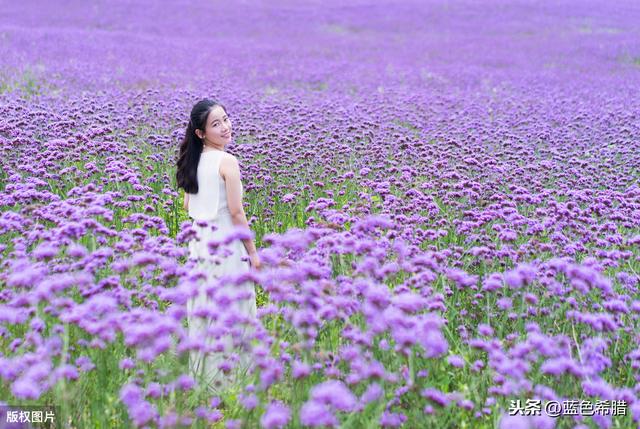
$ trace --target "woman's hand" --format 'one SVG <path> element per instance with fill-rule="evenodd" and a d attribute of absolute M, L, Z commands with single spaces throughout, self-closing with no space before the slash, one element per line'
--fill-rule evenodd
<path fill-rule="evenodd" d="M 259 270 L 260 268 L 261 270 L 261 263 L 259 257 L 257 253 L 253 253 L 249 255 L 251 267 Z"/>

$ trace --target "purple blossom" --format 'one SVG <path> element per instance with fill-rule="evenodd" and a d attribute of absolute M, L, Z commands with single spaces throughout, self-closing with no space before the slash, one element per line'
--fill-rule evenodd
<path fill-rule="evenodd" d="M 324 426 L 333 427 L 337 426 L 338 421 L 329 408 L 327 404 L 318 402 L 312 400 L 304 403 L 300 410 L 300 422 L 304 425 L 312 427 L 320 427 Z"/>
<path fill-rule="evenodd" d="M 261 426 L 266 429 L 271 429 L 282 428 L 287 425 L 291 417 L 290 409 L 286 405 L 279 401 L 272 401 L 267 407 L 265 412 L 260 419 Z"/>
<path fill-rule="evenodd" d="M 313 387 L 310 392 L 311 401 L 332 405 L 336 409 L 347 412 L 353 410 L 357 403 L 357 398 L 353 394 L 342 382 L 335 380 L 329 380 Z"/>
<path fill-rule="evenodd" d="M 254 394 L 251 394 L 247 395 L 240 395 L 239 400 L 243 407 L 247 410 L 253 410 L 258 405 L 259 401 L 256 395 Z"/>
<path fill-rule="evenodd" d="M 384 391 L 379 384 L 374 382 L 375 383 L 370 384 L 362 395 L 359 401 L 363 404 L 367 404 L 379 400 L 384 395 Z"/>
<path fill-rule="evenodd" d="M 426 388 L 421 392 L 421 396 L 427 399 L 432 401 L 441 406 L 445 406 L 449 403 L 449 399 L 444 393 L 437 389 L 433 388 Z"/>
<path fill-rule="evenodd" d="M 447 359 L 448 363 L 453 366 L 456 367 L 460 368 L 464 366 L 464 360 L 461 356 L 457 355 L 449 355 Z"/>
<path fill-rule="evenodd" d="M 311 368 L 309 365 L 299 361 L 295 360 L 292 364 L 292 375 L 295 379 L 299 379 L 303 378 L 307 376 L 311 373 Z"/>
<path fill-rule="evenodd" d="M 487 336 L 492 336 L 493 334 L 493 330 L 490 325 L 482 323 L 478 325 L 478 332 L 480 335 Z"/>
<path fill-rule="evenodd" d="M 408 419 L 405 415 L 401 413 L 393 413 L 386 411 L 384 411 L 381 416 L 379 420 L 381 427 L 390 428 L 394 428 L 399 427 Z"/>

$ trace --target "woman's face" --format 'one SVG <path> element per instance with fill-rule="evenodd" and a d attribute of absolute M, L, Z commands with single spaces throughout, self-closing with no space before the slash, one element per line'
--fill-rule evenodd
<path fill-rule="evenodd" d="M 210 146 L 224 146 L 231 141 L 231 130 L 232 132 L 231 122 L 222 106 L 216 105 L 210 112 L 206 121 L 204 133 L 200 130 L 195 130 L 200 138 L 204 138 L 204 144 Z"/>

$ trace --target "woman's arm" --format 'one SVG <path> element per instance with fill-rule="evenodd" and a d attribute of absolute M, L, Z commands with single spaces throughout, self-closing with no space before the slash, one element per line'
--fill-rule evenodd
<path fill-rule="evenodd" d="M 244 210 L 242 200 L 243 199 L 239 165 L 236 157 L 229 157 L 224 160 L 226 173 L 225 178 L 228 208 L 231 214 L 233 224 L 237 226 L 242 226 L 249 229 L 248 222 Z M 255 254 L 257 251 L 253 241 L 251 238 L 242 240 L 249 255 Z"/>
<path fill-rule="evenodd" d="M 184 197 L 184 209 L 187 210 L 188 210 L 189 194 L 185 192 Z"/>

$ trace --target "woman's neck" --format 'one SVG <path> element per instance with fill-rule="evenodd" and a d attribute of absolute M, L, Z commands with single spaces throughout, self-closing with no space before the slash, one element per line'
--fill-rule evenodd
<path fill-rule="evenodd" d="M 202 152 L 220 151 L 224 151 L 224 149 L 217 148 L 210 146 L 206 146 L 206 144 L 203 148 Z"/>

